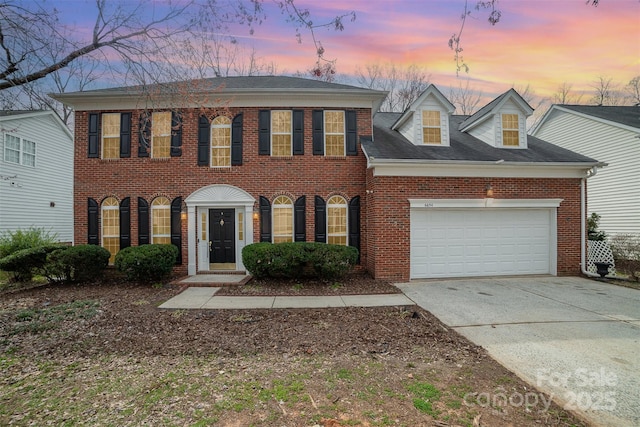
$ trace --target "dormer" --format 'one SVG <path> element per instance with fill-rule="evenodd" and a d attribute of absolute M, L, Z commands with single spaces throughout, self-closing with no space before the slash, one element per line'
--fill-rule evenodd
<path fill-rule="evenodd" d="M 534 112 L 529 105 L 514 89 L 510 90 L 499 96 L 477 112 L 462 122 L 459 127 L 460 131 L 471 135 L 496 148 L 515 149 L 527 149 L 526 119 Z"/>
<path fill-rule="evenodd" d="M 425 91 L 408 107 L 394 124 L 392 129 L 397 131 L 414 144 L 418 146 L 450 146 L 449 117 L 455 110 L 455 106 L 445 98 L 439 90 L 433 85 L 429 85 Z"/>

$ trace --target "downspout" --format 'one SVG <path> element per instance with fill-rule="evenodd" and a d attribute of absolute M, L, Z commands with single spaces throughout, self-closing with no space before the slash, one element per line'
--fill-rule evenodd
<path fill-rule="evenodd" d="M 587 173 L 587 176 L 581 179 L 580 185 L 581 199 L 581 271 L 583 275 L 590 277 L 600 277 L 599 275 L 588 271 L 586 265 L 586 237 L 587 239 L 586 232 L 586 180 L 593 176 L 597 173 L 597 167 L 593 166 Z"/>

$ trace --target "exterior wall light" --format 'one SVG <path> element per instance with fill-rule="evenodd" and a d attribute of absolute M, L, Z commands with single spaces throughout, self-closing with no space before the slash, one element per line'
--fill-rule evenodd
<path fill-rule="evenodd" d="M 488 184 L 486 188 L 486 197 L 489 198 L 493 198 L 494 195 L 492 186 L 490 185 L 492 184 Z"/>

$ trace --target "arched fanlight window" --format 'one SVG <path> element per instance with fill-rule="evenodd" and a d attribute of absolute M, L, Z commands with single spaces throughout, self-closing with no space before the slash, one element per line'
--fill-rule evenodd
<path fill-rule="evenodd" d="M 158 197 L 153 200 L 151 206 L 152 228 L 151 243 L 156 244 L 171 244 L 171 226 L 170 201 L 165 197 Z"/>
<path fill-rule="evenodd" d="M 346 200 L 340 196 L 333 196 L 328 200 L 327 207 L 327 243 L 332 244 L 347 245 L 347 238 L 348 234 L 347 225 L 347 221 L 348 209 Z"/>
<path fill-rule="evenodd" d="M 115 197 L 109 197 L 103 200 L 101 208 L 102 226 L 102 246 L 110 252 L 111 256 L 109 260 L 110 265 L 114 263 L 115 257 L 120 248 L 120 226 L 119 203 Z"/>
<path fill-rule="evenodd" d="M 222 116 L 218 116 L 213 119 L 211 125 L 211 167 L 231 167 L 231 127 L 232 121 L 228 117 Z"/>
<path fill-rule="evenodd" d="M 288 196 L 277 196 L 272 205 L 273 227 L 273 243 L 292 242 L 293 240 L 293 202 Z"/>

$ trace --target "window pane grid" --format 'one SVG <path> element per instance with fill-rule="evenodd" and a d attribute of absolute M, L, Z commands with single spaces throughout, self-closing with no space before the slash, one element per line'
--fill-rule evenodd
<path fill-rule="evenodd" d="M 347 207 L 346 200 L 339 196 L 332 196 L 327 203 L 327 242 L 331 244 L 347 245 Z"/>
<path fill-rule="evenodd" d="M 171 112 L 154 112 L 152 115 L 152 158 L 166 158 L 170 157 L 171 129 Z"/>
<path fill-rule="evenodd" d="M 29 166 L 35 166 L 36 145 L 35 142 L 30 141 L 22 139 L 23 156 L 22 159 L 22 164 Z"/>
<path fill-rule="evenodd" d="M 292 156 L 292 115 L 291 111 L 272 111 L 271 116 L 271 154 L 274 156 Z"/>
<path fill-rule="evenodd" d="M 238 240 L 243 242 L 244 238 L 244 213 L 242 212 L 238 212 Z"/>
<path fill-rule="evenodd" d="M 519 120 L 517 114 L 502 114 L 503 142 L 503 146 L 519 146 Z"/>
<path fill-rule="evenodd" d="M 119 211 L 119 203 L 114 197 L 109 197 L 102 202 L 102 246 L 110 252 L 111 256 L 109 260 L 110 265 L 114 263 L 115 257 L 120 248 L 120 240 L 119 236 L 120 232 Z"/>
<path fill-rule="evenodd" d="M 102 115 L 102 158 L 109 159 L 114 159 L 119 157 L 120 133 L 120 113 L 106 113 Z"/>
<path fill-rule="evenodd" d="M 12 135 L 5 135 L 5 146 L 4 161 L 19 164 L 20 162 L 20 138 L 16 137 Z"/>
<path fill-rule="evenodd" d="M 441 144 L 441 120 L 440 111 L 427 110 L 423 110 L 422 113 L 423 139 L 423 144 Z"/>
<path fill-rule="evenodd" d="M 164 197 L 155 198 L 152 204 L 152 243 L 157 244 L 165 244 L 170 243 L 171 217 L 170 216 L 170 203 L 168 199 Z"/>
<path fill-rule="evenodd" d="M 344 111 L 324 111 L 324 118 L 325 142 L 325 154 L 328 156 L 345 156 L 345 120 Z"/>
<path fill-rule="evenodd" d="M 211 167 L 231 167 L 231 121 L 228 117 L 220 116 L 214 119 L 212 123 L 211 136 Z"/>
<path fill-rule="evenodd" d="M 293 242 L 293 204 L 290 198 L 283 196 L 278 196 L 273 203 L 273 243 Z"/>

